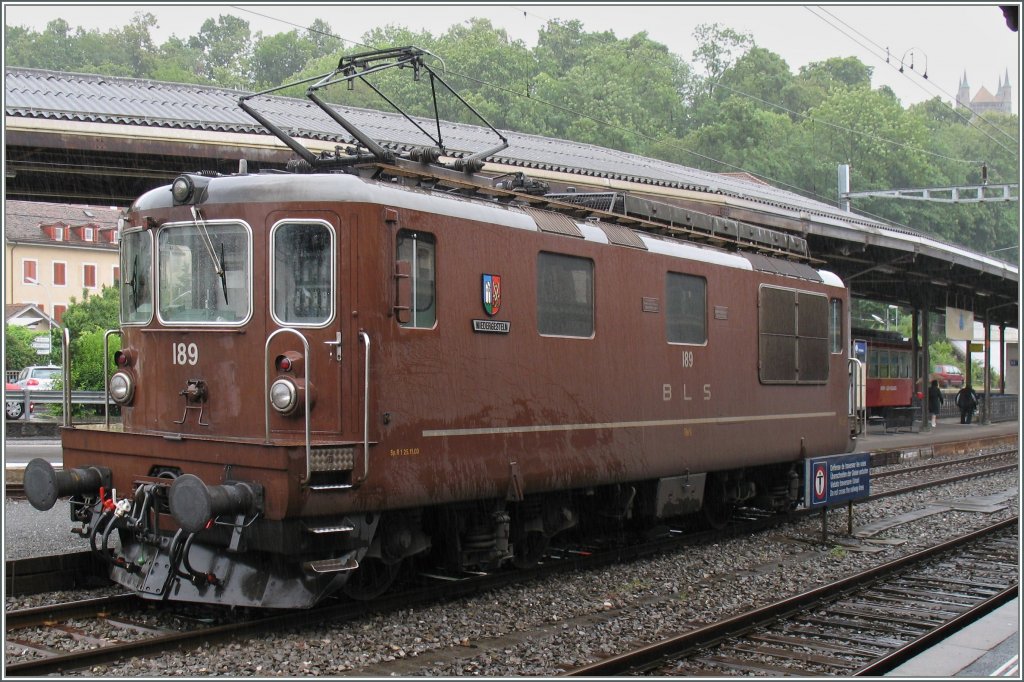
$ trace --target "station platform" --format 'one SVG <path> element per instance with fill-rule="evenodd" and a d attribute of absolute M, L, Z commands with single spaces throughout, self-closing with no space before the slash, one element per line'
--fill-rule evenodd
<path fill-rule="evenodd" d="M 1021 680 L 1020 661 L 1020 601 L 1017 597 L 986 616 L 942 641 L 924 653 L 913 658 L 888 673 L 887 677 L 907 677 L 917 679 L 947 677 L 1008 677 Z"/>
<path fill-rule="evenodd" d="M 854 452 L 872 452 L 872 465 L 894 464 L 914 459 L 964 454 L 976 447 L 984 447 L 990 443 L 1019 441 L 1020 424 L 1017 420 L 984 424 L 978 423 L 960 424 L 958 418 L 938 420 L 938 426 L 924 431 L 915 420 L 913 428 L 907 428 L 883 430 L 869 425 L 867 431 L 858 437 Z"/>

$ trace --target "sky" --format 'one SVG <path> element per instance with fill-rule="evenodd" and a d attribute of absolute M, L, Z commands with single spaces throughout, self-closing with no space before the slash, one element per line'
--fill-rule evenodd
<path fill-rule="evenodd" d="M 587 32 L 611 31 L 620 39 L 642 32 L 693 65 L 694 28 L 703 23 L 716 23 L 753 36 L 755 44 L 781 55 L 795 74 L 801 66 L 833 57 L 856 57 L 874 69 L 872 87 L 890 86 L 904 106 L 937 97 L 952 103 L 965 71 L 973 97 L 983 85 L 993 95 L 1007 72 L 1013 87 L 1013 113 L 1019 113 L 1020 87 L 1020 34 L 1009 29 L 997 4 L 791 4 L 587 3 L 365 3 L 220 5 L 201 3 L 79 3 L 67 5 L 18 2 L 4 2 L 5 24 L 42 31 L 50 20 L 62 17 L 73 26 L 104 31 L 125 25 L 138 10 L 153 13 L 159 24 L 152 34 L 158 45 L 174 34 L 182 39 L 197 33 L 204 20 L 228 13 L 247 20 L 254 35 L 286 32 L 320 18 L 328 22 L 337 36 L 355 43 L 371 28 L 392 24 L 438 35 L 472 17 L 483 17 L 529 47 L 535 46 L 538 32 L 549 20 L 580 20 Z"/>

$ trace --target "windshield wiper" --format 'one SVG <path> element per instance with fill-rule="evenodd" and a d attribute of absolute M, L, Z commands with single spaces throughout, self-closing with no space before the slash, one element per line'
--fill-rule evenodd
<path fill-rule="evenodd" d="M 131 271 L 131 279 L 123 283 L 131 288 L 132 299 L 132 305 L 134 310 L 138 310 L 139 300 L 138 273 L 138 253 L 134 253 L 133 263 Z"/>
<path fill-rule="evenodd" d="M 220 245 L 220 257 L 219 260 L 213 246 L 212 241 L 208 233 L 204 222 L 195 205 L 190 206 L 193 217 L 203 239 L 204 244 L 210 256 L 216 272 L 220 277 L 222 284 L 222 288 L 226 305 L 228 302 L 226 275 L 222 264 L 224 257 L 224 246 L 222 242 Z"/>

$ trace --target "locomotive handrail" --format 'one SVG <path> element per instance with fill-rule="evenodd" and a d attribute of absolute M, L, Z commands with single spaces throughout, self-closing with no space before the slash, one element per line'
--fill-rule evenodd
<path fill-rule="evenodd" d="M 61 329 L 62 357 L 62 362 L 63 398 L 62 402 L 63 410 L 63 424 L 66 428 L 72 426 L 71 417 L 71 397 L 70 374 L 70 333 L 67 327 Z"/>
<path fill-rule="evenodd" d="M 270 378 L 269 365 L 269 349 L 272 339 L 277 335 L 285 332 L 295 334 L 302 341 L 304 353 L 305 378 L 311 377 L 311 360 L 308 341 L 298 330 L 285 327 L 277 330 L 269 335 L 265 344 L 264 360 L 265 378 L 264 384 L 265 396 L 265 442 L 270 443 L 270 411 L 269 382 Z M 310 480 L 312 471 L 310 418 L 310 387 L 307 379 L 304 394 L 304 425 L 306 473 L 300 484 L 305 485 Z"/>
<path fill-rule="evenodd" d="M 109 352 L 109 337 L 114 334 L 122 335 L 121 329 L 111 329 L 106 331 L 104 335 L 103 352 L 103 368 L 104 400 L 104 420 L 105 428 L 109 429 L 110 425 L 109 416 L 109 406 L 110 402 L 109 397 L 108 362 Z"/>
<path fill-rule="evenodd" d="M 848 364 L 851 377 L 850 388 L 851 394 L 850 407 L 857 424 L 857 434 L 865 433 L 866 428 L 866 406 L 861 400 L 863 393 L 863 387 L 860 380 L 862 375 L 864 363 L 856 358 L 848 358 Z"/>
<path fill-rule="evenodd" d="M 358 480 L 353 482 L 354 485 L 362 484 L 367 478 L 369 471 L 369 399 L 370 373 L 370 353 L 371 343 L 369 335 L 364 331 L 360 331 L 359 336 L 366 349 L 364 364 L 364 422 L 363 428 L 364 436 L 364 467 L 362 475 Z"/>

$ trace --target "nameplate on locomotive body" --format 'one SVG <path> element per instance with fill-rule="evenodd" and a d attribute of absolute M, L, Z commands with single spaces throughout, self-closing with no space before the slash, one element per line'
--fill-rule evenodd
<path fill-rule="evenodd" d="M 510 321 L 489 320 L 475 319 L 472 320 L 474 332 L 491 333 L 497 333 L 508 334 L 510 331 Z"/>

